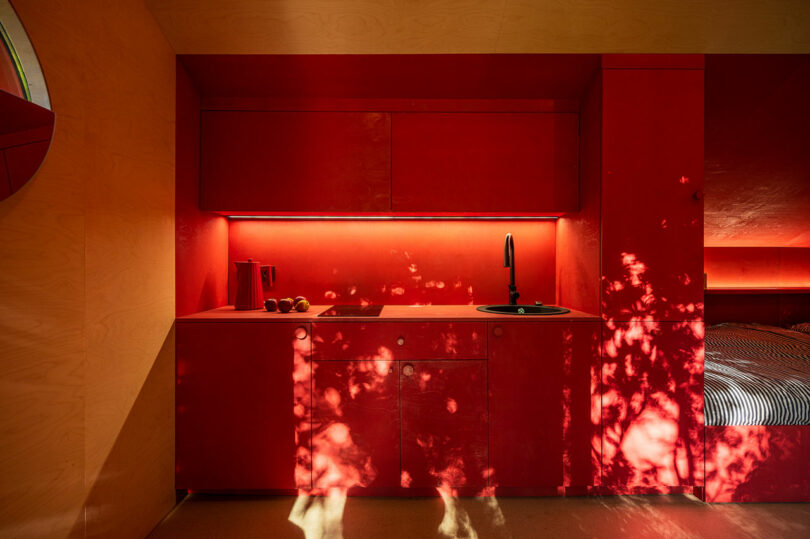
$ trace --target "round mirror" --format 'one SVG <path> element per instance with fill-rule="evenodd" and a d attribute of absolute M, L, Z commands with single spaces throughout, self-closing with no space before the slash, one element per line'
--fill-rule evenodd
<path fill-rule="evenodd" d="M 9 0 L 0 0 L 0 200 L 7 198 L 20 189 L 36 174 L 47 153 L 53 133 L 54 119 L 44 77 L 32 45 Z"/>

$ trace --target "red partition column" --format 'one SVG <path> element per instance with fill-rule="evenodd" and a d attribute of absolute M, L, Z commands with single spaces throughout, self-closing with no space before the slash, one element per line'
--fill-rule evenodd
<path fill-rule="evenodd" d="M 703 56 L 604 56 L 602 75 L 602 297 L 602 484 L 612 492 L 664 492 L 677 488 L 703 485 L 703 251 Z"/>

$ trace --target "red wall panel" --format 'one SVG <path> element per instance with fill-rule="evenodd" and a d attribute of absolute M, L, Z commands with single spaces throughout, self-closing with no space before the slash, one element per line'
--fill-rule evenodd
<path fill-rule="evenodd" d="M 516 246 L 516 279 L 522 302 L 555 303 L 555 223 L 550 221 L 286 221 L 230 220 L 229 282 L 231 303 L 235 292 L 235 271 L 233 262 L 249 258 L 277 266 L 275 288 L 264 293 L 269 297 L 306 295 L 312 302 L 354 304 L 487 304 L 507 302 L 509 270 L 503 267 L 503 250 L 505 233 L 512 232 Z"/>
<path fill-rule="evenodd" d="M 487 212 L 536 213 L 574 210 L 578 209 L 578 154 L 579 148 L 578 115 L 562 113 L 420 113 L 416 114 L 394 114 L 392 118 L 393 139 L 392 176 L 393 210 L 397 212 Z"/>
<path fill-rule="evenodd" d="M 222 211 L 380 212 L 390 210 L 391 129 L 389 113 L 333 112 L 206 111 L 201 112 L 201 208 Z"/>
<path fill-rule="evenodd" d="M 199 210 L 199 97 L 188 76 L 179 63 L 177 67 L 176 132 L 175 246 L 176 288 L 176 315 L 180 316 L 221 306 L 227 304 L 228 226 L 226 217 Z"/>
<path fill-rule="evenodd" d="M 702 316 L 703 160 L 703 74 L 702 70 L 640 69 L 603 70 L 602 208 L 602 226 L 603 318 L 625 320 L 639 317 L 657 320 L 681 320 Z"/>
<path fill-rule="evenodd" d="M 754 247 L 777 246 L 810 247 L 810 159 L 808 153 L 810 140 L 810 55 L 708 55 L 706 63 L 706 212 L 705 245 L 713 247 Z"/>

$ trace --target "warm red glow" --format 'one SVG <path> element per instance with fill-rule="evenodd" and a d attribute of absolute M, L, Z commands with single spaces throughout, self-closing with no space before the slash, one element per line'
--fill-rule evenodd
<path fill-rule="evenodd" d="M 770 247 L 705 247 L 704 252 L 704 266 L 708 281 L 708 286 L 714 288 L 771 288 L 810 287 L 810 248 Z"/>
<path fill-rule="evenodd" d="M 229 223 L 230 261 L 254 259 L 277 267 L 276 287 L 265 295 L 276 297 L 304 295 L 314 302 L 354 304 L 491 304 L 504 302 L 508 275 L 503 267 L 503 239 L 506 232 L 512 232 L 516 237 L 517 281 L 523 298 L 555 303 L 555 221 L 491 221 L 384 221 L 371 223 L 360 221 L 240 221 Z M 229 281 L 232 298 L 234 276 L 232 270 Z"/>

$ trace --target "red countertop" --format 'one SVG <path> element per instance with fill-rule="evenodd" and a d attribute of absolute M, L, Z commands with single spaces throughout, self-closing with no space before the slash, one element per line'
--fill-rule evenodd
<path fill-rule="evenodd" d="M 318 315 L 331 307 L 331 305 L 312 305 L 308 312 L 272 313 L 264 310 L 238 311 L 231 305 L 176 318 L 178 322 L 273 322 L 298 321 L 305 322 L 376 321 L 469 321 L 490 320 L 513 321 L 552 321 L 556 320 L 573 321 L 587 321 L 600 320 L 596 315 L 572 310 L 568 313 L 556 315 L 514 315 L 494 314 L 478 311 L 475 305 L 431 305 L 427 306 L 385 305 L 379 317 L 318 317 Z"/>

